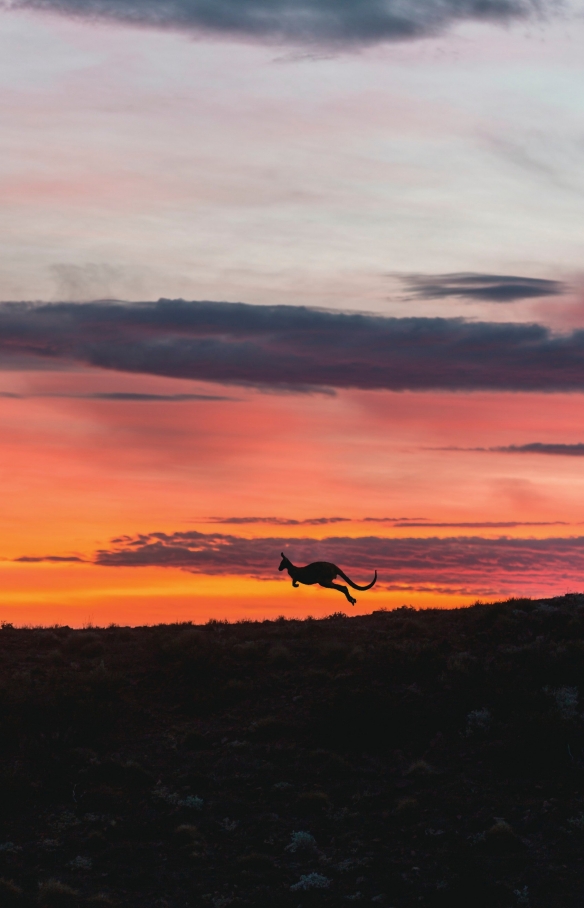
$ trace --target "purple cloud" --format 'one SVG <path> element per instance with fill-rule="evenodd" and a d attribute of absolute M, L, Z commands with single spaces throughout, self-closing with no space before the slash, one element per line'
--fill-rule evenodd
<path fill-rule="evenodd" d="M 279 537 L 250 539 L 228 534 L 186 531 L 173 533 L 156 533 L 120 538 L 95 554 L 95 563 L 107 567 L 131 567 L 154 566 L 174 568 L 198 574 L 251 576 L 260 579 L 276 579 L 280 552 L 284 551 L 294 563 L 303 564 L 316 560 L 332 561 L 339 565 L 357 582 L 377 569 L 381 586 L 390 589 L 463 589 L 485 594 L 521 592 L 534 595 L 550 590 L 564 590 L 580 586 L 584 572 L 584 537 L 536 539 L 503 537 L 492 539 L 476 536 L 389 539 L 375 536 L 357 537 L 331 537 L 324 539 Z"/>

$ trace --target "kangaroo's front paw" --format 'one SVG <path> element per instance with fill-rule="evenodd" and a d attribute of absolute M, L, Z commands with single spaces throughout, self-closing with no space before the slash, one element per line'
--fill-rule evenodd
<path fill-rule="evenodd" d="M 351 605 L 355 605 L 357 601 L 355 598 L 351 597 L 350 596 L 349 602 L 350 600 Z"/>

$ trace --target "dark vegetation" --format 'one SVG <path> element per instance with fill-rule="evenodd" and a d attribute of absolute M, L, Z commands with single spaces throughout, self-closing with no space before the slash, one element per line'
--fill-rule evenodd
<path fill-rule="evenodd" d="M 336 906 L 356 902 L 406 908 L 581 907 L 584 869 L 584 720 L 577 694 L 584 684 L 584 594 L 544 601 L 518 600 L 457 610 L 416 612 L 407 608 L 350 619 L 340 614 L 321 620 L 71 630 L 66 627 L 0 630 L 0 906 L 49 908 L 119 905 L 131 908 Z"/>

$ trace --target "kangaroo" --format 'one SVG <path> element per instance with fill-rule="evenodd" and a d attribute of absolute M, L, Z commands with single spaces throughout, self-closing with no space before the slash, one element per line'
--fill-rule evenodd
<path fill-rule="evenodd" d="M 324 588 L 337 590 L 343 593 L 351 605 L 355 605 L 356 599 L 352 597 L 347 587 L 333 582 L 337 576 L 342 577 L 352 588 L 362 591 L 369 590 L 377 581 L 377 570 L 373 580 L 367 586 L 358 586 L 335 564 L 327 562 L 314 562 L 302 567 L 295 566 L 282 552 L 282 560 L 279 567 L 279 571 L 287 570 L 292 580 L 293 587 L 298 587 L 299 583 L 310 585 L 318 584 Z"/>

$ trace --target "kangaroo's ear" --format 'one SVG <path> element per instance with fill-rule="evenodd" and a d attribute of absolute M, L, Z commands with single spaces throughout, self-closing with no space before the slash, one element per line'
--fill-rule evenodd
<path fill-rule="evenodd" d="M 285 558 L 285 556 L 283 552 L 281 554 L 282 559 L 283 558 Z"/>

